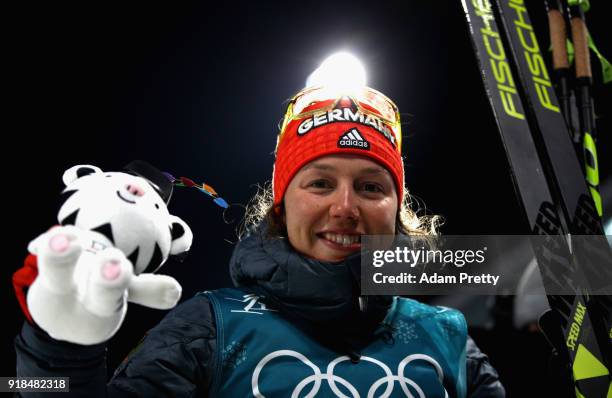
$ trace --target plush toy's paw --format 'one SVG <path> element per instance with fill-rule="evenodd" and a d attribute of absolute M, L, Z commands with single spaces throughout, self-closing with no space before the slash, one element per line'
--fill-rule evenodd
<path fill-rule="evenodd" d="M 131 263 L 119 249 L 113 248 L 107 248 L 100 252 L 95 256 L 91 256 L 92 260 L 85 271 L 88 274 L 86 278 L 85 289 L 81 291 L 82 302 L 83 306 L 89 311 L 94 314 L 101 317 L 108 317 L 122 310 L 126 303 L 127 288 L 133 275 L 133 268 Z"/>
<path fill-rule="evenodd" d="M 74 289 L 73 276 L 74 268 L 82 252 L 79 230 L 75 227 L 71 226 L 55 227 L 40 236 L 30 243 L 29 250 L 38 255 L 38 268 L 40 281 L 47 289 L 60 294 L 68 294 Z"/>
<path fill-rule="evenodd" d="M 173 308 L 178 302 L 181 296 L 182 289 L 179 283 L 173 278 L 167 275 L 141 274 L 132 279 L 129 290 L 128 301 L 152 308 L 163 310 Z"/>
<path fill-rule="evenodd" d="M 167 277 L 161 280 L 160 281 L 160 294 L 159 301 L 154 308 L 163 309 L 169 309 L 174 307 L 178 302 L 181 296 L 182 288 L 178 282 L 173 278 Z M 164 275 L 157 275 L 161 277 L 165 277 Z"/>
<path fill-rule="evenodd" d="M 40 257 L 45 256 L 55 263 L 61 264 L 70 263 L 75 264 L 80 254 L 82 249 L 79 238 L 81 233 L 77 227 L 70 226 L 60 226 L 54 227 L 34 240 L 29 246 L 29 250 Z"/>
<path fill-rule="evenodd" d="M 132 276 L 132 264 L 119 249 L 110 248 L 97 252 L 82 250 L 75 267 L 50 266 L 50 264 L 59 264 L 55 261 L 58 255 L 70 250 L 72 240 L 61 235 L 52 234 L 44 243 L 38 245 L 40 255 L 50 250 L 49 256 L 43 255 L 43 259 L 53 259 L 45 264 L 38 265 L 41 272 L 29 289 L 27 295 L 27 304 L 33 320 L 54 339 L 87 345 L 100 343 L 108 340 L 115 334 L 123 321 L 127 308 L 126 298 L 128 286 Z M 70 270 L 64 273 L 63 286 L 75 285 L 75 289 L 49 289 L 42 276 L 42 272 L 45 267 L 51 269 L 50 275 L 56 277 L 62 273 L 57 270 Z M 60 278 L 56 278 L 59 287 Z M 66 239 L 69 243 L 66 248 Z"/>

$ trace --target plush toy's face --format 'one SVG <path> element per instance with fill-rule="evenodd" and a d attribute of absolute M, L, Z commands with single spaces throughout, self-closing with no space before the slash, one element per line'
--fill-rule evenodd
<path fill-rule="evenodd" d="M 87 165 L 80 165 L 67 170 L 63 177 L 66 188 L 63 192 L 63 202 L 58 214 L 58 221 L 63 225 L 74 225 L 80 228 L 98 232 L 106 237 L 111 244 L 123 251 L 133 264 L 135 273 L 152 272 L 164 263 L 169 255 L 183 253 L 189 249 L 192 237 L 189 227 L 180 219 L 170 214 L 165 203 L 148 181 L 143 178 L 122 172 L 102 172 L 98 167 Z"/>

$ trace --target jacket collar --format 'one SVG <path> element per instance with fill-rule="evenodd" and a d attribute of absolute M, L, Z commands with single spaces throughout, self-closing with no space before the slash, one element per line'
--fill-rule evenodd
<path fill-rule="evenodd" d="M 286 238 L 266 238 L 266 225 L 262 224 L 241 240 L 235 248 L 230 263 L 230 274 L 235 286 L 250 289 L 263 296 L 274 305 L 286 316 L 308 328 L 320 329 L 324 324 L 327 338 L 335 339 L 341 336 L 345 340 L 369 336 L 384 318 L 390 306 L 392 298 L 388 296 L 369 296 L 367 308 L 359 307 L 361 253 L 353 254 L 341 262 L 334 263 L 315 260 L 304 256 L 295 251 Z M 330 330 L 338 330 L 335 337 L 330 335 Z"/>

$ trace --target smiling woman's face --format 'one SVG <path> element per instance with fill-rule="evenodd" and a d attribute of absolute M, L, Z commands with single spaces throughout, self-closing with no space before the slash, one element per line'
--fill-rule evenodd
<path fill-rule="evenodd" d="M 298 252 L 317 260 L 334 262 L 341 261 L 350 254 L 361 249 L 360 235 L 394 234 L 398 203 L 396 189 L 392 175 L 383 167 L 371 160 L 355 155 L 329 155 L 317 159 L 302 167 L 292 180 L 287 189 L 284 198 L 285 213 L 284 218 L 290 243 Z"/>

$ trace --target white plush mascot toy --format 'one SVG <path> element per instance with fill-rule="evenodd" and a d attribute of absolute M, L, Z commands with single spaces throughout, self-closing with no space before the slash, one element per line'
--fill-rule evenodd
<path fill-rule="evenodd" d="M 87 345 L 104 342 L 114 335 L 123 321 L 127 308 L 127 301 L 158 309 L 168 309 L 176 306 L 181 294 L 181 285 L 170 276 L 152 274 L 170 257 L 184 255 L 190 248 L 193 237 L 191 230 L 183 220 L 170 214 L 167 207 L 172 191 L 171 181 L 147 162 L 135 161 L 126 166 L 126 172 L 104 172 L 97 167 L 89 165 L 74 166 L 64 173 L 63 180 L 66 186 L 58 216 L 61 226 L 55 227 L 29 243 L 28 250 L 37 256 L 38 275 L 27 293 L 27 305 L 33 320 L 54 339 Z"/>

